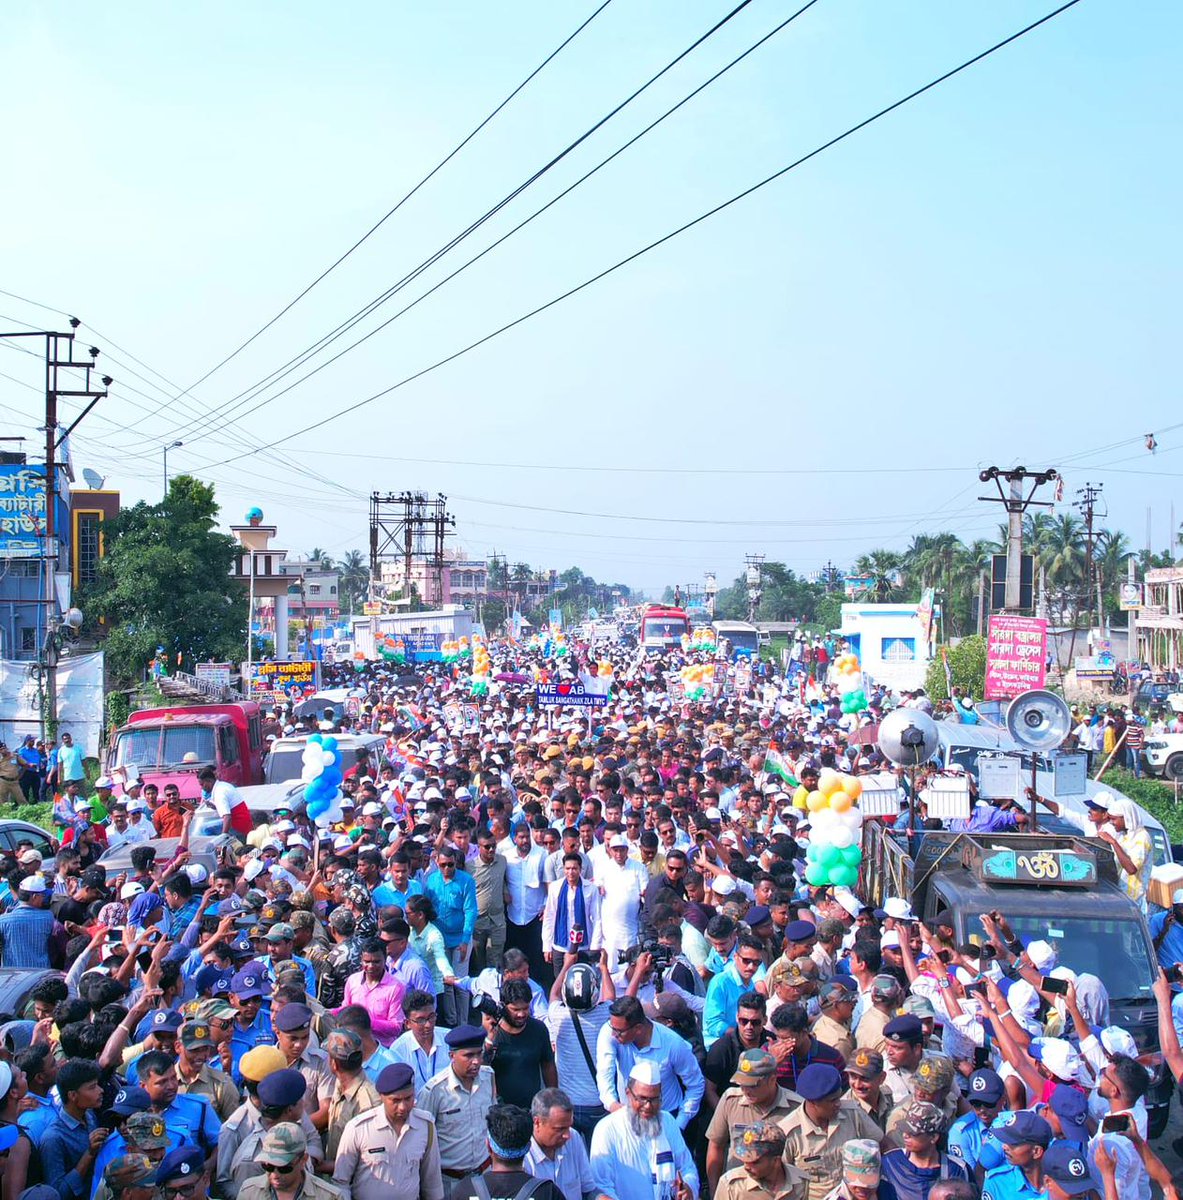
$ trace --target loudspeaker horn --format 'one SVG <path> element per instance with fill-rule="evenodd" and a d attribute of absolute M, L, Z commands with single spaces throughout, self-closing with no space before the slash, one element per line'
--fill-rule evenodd
<path fill-rule="evenodd" d="M 1064 700 L 1052 692 L 1042 689 L 1033 689 L 1019 695 L 1010 704 L 1005 720 L 1007 730 L 1016 743 L 1025 749 L 1036 752 L 1046 752 L 1056 749 L 1064 740 L 1071 728 L 1071 712 Z"/>
<path fill-rule="evenodd" d="M 909 708 L 898 708 L 889 713 L 879 725 L 877 745 L 886 758 L 898 765 L 909 767 L 921 766 L 935 755 L 939 747 L 938 727 L 935 721 L 923 711 Z"/>

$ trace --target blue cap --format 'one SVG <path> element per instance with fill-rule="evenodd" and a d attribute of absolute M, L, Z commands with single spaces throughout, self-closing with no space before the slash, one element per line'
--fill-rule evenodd
<path fill-rule="evenodd" d="M 771 914 L 769 909 L 765 906 L 753 906 L 746 914 L 744 920 L 748 924 L 749 928 L 753 929 L 771 920 Z"/>
<path fill-rule="evenodd" d="M 404 1090 L 412 1085 L 413 1075 L 412 1069 L 409 1065 L 402 1063 L 390 1063 L 379 1074 L 375 1082 L 375 1087 L 379 1094 L 385 1095 Z"/>
<path fill-rule="evenodd" d="M 234 972 L 228 968 L 224 970 L 212 965 L 205 965 L 199 969 L 194 978 L 194 984 L 198 995 L 222 996 L 230 993 Z"/>
<path fill-rule="evenodd" d="M 999 1074 L 990 1068 L 983 1068 L 975 1071 L 970 1077 L 967 1098 L 970 1105 L 978 1104 L 995 1105 L 1000 1101 L 1005 1093 L 1005 1085 Z"/>
<path fill-rule="evenodd" d="M 128 1115 L 138 1112 L 147 1111 L 151 1106 L 151 1101 L 145 1089 L 138 1086 L 129 1086 L 118 1090 L 111 1106 L 111 1111 L 119 1115 Z"/>
<path fill-rule="evenodd" d="M 784 936 L 786 941 L 800 943 L 816 937 L 817 931 L 816 927 L 813 923 L 803 920 L 791 921 L 786 927 Z"/>
<path fill-rule="evenodd" d="M 159 1010 L 152 1016 L 151 1027 L 152 1032 L 176 1033 L 184 1022 L 181 1013 L 168 1010 Z"/>
<path fill-rule="evenodd" d="M 486 1035 L 483 1028 L 470 1024 L 457 1026 L 445 1036 L 445 1041 L 450 1050 L 478 1048 L 484 1045 Z"/>
<path fill-rule="evenodd" d="M 804 1068 L 797 1076 L 796 1090 L 803 1099 L 816 1102 L 840 1092 L 844 1089 L 844 1079 L 835 1066 L 827 1063 L 812 1063 Z"/>
<path fill-rule="evenodd" d="M 271 989 L 261 967 L 250 966 L 240 970 L 233 975 L 230 986 L 231 993 L 241 999 L 267 996 Z"/>
<path fill-rule="evenodd" d="M 239 934 L 236 938 L 229 943 L 232 954 L 237 958 L 252 958 L 254 955 L 254 948 L 249 938 L 244 934 Z"/>
<path fill-rule="evenodd" d="M 272 1025 L 275 1030 L 285 1032 L 291 1032 L 311 1025 L 313 1014 L 311 1010 L 307 1005 L 298 1002 L 285 1004 L 278 1014 L 273 1017 Z"/>
<path fill-rule="evenodd" d="M 257 1086 L 257 1094 L 260 1101 L 265 1107 L 282 1108 L 289 1107 L 300 1102 L 304 1096 L 307 1089 L 305 1078 L 300 1071 L 292 1068 L 285 1068 L 268 1074 Z"/>
<path fill-rule="evenodd" d="M 1059 1140 L 1047 1148 L 1041 1161 L 1044 1174 L 1056 1182 L 1062 1190 L 1071 1195 L 1077 1195 L 1092 1190 L 1103 1192 L 1102 1184 L 1092 1169 L 1088 1155 L 1076 1145 L 1067 1141 Z"/>
<path fill-rule="evenodd" d="M 1002 1113 L 993 1123 L 991 1127 L 998 1140 L 1004 1144 L 1013 1146 L 1031 1144 L 1047 1148 L 1053 1137 L 1053 1132 L 1049 1123 L 1035 1112 L 1027 1110 Z"/>
<path fill-rule="evenodd" d="M 924 1043 L 924 1032 L 921 1020 L 913 1015 L 907 1014 L 894 1018 L 885 1024 L 883 1031 L 883 1036 L 885 1040 L 897 1043 Z"/>
<path fill-rule="evenodd" d="M 1063 1128 L 1065 1137 L 1069 1139 L 1088 1140 L 1087 1121 L 1088 1102 L 1085 1094 L 1078 1089 L 1066 1084 L 1057 1084 L 1050 1095 L 1048 1104 L 1058 1117 Z"/>
<path fill-rule="evenodd" d="M 195 1145 L 187 1145 L 168 1151 L 162 1160 L 155 1174 L 155 1182 L 159 1187 L 175 1179 L 191 1180 L 201 1176 L 204 1169 L 205 1155 L 201 1148 Z"/>

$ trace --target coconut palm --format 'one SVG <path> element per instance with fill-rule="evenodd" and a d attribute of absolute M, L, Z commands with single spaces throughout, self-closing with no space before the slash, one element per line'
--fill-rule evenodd
<path fill-rule="evenodd" d="M 877 549 L 860 556 L 855 563 L 855 571 L 860 575 L 870 577 L 870 589 L 881 603 L 897 598 L 897 583 L 902 557 L 896 552 L 884 549 Z"/>

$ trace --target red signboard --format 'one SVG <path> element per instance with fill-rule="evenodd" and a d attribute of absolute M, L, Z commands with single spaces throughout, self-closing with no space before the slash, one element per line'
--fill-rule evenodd
<path fill-rule="evenodd" d="M 1044 618 L 1004 615 L 999 614 L 990 616 L 985 677 L 985 700 L 1012 698 L 1028 690 L 1042 688 L 1045 684 L 1047 651 L 1047 622 Z"/>

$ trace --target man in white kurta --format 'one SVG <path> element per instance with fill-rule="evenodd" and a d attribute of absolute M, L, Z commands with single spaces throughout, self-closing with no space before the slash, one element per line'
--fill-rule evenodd
<path fill-rule="evenodd" d="M 603 948 L 608 951 L 610 969 L 614 968 L 621 951 L 637 943 L 642 899 L 649 880 L 648 874 L 644 866 L 628 857 L 629 843 L 623 835 L 617 834 L 609 841 L 606 861 L 598 865 L 595 881 L 601 893 L 600 917 L 603 929 Z"/>

